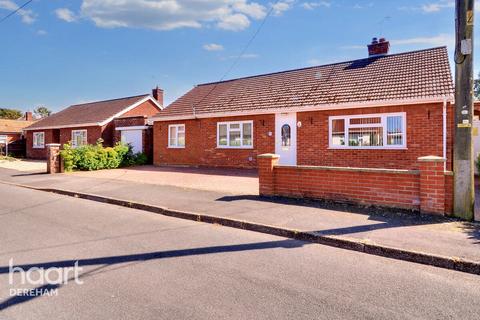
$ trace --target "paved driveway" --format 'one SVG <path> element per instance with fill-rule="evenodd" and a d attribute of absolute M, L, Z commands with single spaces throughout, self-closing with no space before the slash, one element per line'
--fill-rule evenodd
<path fill-rule="evenodd" d="M 46 172 L 46 161 L 40 160 L 17 159 L 13 160 L 0 160 L 0 168 L 10 169 L 19 171 L 24 172 Z"/>
<path fill-rule="evenodd" d="M 119 180 L 150 184 L 163 185 L 169 185 L 184 188 L 212 191 L 238 195 L 243 194 L 255 195 L 258 194 L 258 175 L 256 170 L 242 169 L 201 168 L 141 166 L 137 167 L 89 172 L 76 172 L 72 174 L 77 176 Z"/>

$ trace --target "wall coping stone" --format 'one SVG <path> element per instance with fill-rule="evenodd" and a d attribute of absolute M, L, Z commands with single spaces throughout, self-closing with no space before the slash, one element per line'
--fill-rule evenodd
<path fill-rule="evenodd" d="M 360 172 L 383 173 L 407 174 L 419 175 L 420 174 L 419 170 L 396 169 L 376 168 L 368 168 L 348 167 L 344 167 L 322 166 L 309 166 L 303 165 L 295 166 L 281 165 L 277 165 L 276 168 L 289 168 L 293 169 L 312 170 L 322 170 L 339 171 Z"/>
<path fill-rule="evenodd" d="M 422 156 L 424 157 L 419 157 L 417 160 L 421 162 L 446 162 L 446 159 L 442 157 L 436 156 Z"/>

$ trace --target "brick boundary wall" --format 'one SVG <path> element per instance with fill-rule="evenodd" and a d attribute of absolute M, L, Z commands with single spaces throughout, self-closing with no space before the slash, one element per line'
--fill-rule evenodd
<path fill-rule="evenodd" d="M 335 167 L 319 166 L 278 166 L 279 156 L 274 154 L 264 154 L 258 156 L 259 174 L 259 192 L 261 196 L 281 196 L 297 198 L 323 199 L 349 203 L 390 207 L 418 210 L 423 213 L 444 215 L 451 212 L 453 183 L 450 172 L 444 172 L 445 159 L 439 157 L 431 156 L 418 158 L 420 170 L 408 170 L 365 168 Z"/>

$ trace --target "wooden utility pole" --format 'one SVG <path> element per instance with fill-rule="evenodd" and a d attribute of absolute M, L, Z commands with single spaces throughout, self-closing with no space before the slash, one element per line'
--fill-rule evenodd
<path fill-rule="evenodd" d="M 454 215 L 467 220 L 473 220 L 474 216 L 474 166 L 472 136 L 473 106 L 473 34 L 474 12 L 474 0 L 456 0 L 456 35 L 455 60 L 455 128 L 454 151 Z"/>

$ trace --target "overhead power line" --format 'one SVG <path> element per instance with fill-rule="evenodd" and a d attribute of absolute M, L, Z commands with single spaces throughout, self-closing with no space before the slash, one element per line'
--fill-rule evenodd
<path fill-rule="evenodd" d="M 278 0 L 273 4 L 272 3 L 271 7 L 256 30 L 252 36 L 246 44 L 238 56 L 237 56 L 232 64 L 212 88 L 196 105 L 200 105 L 215 89 L 217 86 L 219 82 L 223 81 L 226 77 L 235 67 L 238 63 L 241 58 L 242 58 L 261 30 L 265 24 L 267 20 L 274 10 L 276 5 L 280 0 Z M 194 115 L 195 113 L 195 106 L 194 104 L 193 109 Z"/>
<path fill-rule="evenodd" d="M 26 2 L 25 3 L 2 18 L 0 19 L 0 23 L 2 23 L 10 17 L 14 15 L 25 7 L 30 4 L 33 0 L 30 0 Z"/>

